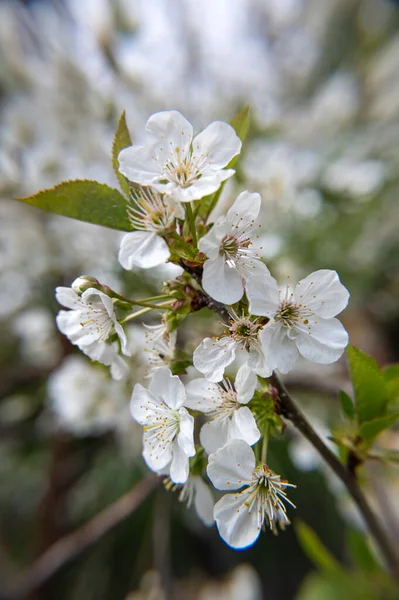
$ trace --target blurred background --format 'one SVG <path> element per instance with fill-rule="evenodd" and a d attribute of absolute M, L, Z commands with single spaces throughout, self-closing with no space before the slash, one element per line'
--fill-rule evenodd
<path fill-rule="evenodd" d="M 89 274 L 116 289 L 140 297 L 159 294 L 161 282 L 179 272 L 173 267 L 125 273 L 116 261 L 120 233 L 38 211 L 12 200 L 67 179 L 88 178 L 116 185 L 110 158 L 113 133 L 123 108 L 134 142 L 140 142 L 148 115 L 163 109 L 179 109 L 199 131 L 215 119 L 228 121 L 246 105 L 251 107 L 251 129 L 237 168 L 237 179 L 226 186 L 220 203 L 226 208 L 243 188 L 262 193 L 262 252 L 268 266 L 279 276 L 301 277 L 318 268 L 336 269 L 351 294 L 351 305 L 342 318 L 353 343 L 384 364 L 399 360 L 399 5 L 385 0 L 1 0 L 0 11 L 0 594 L 47 548 L 116 500 L 147 472 L 141 457 L 141 432 L 129 416 L 129 400 L 134 382 L 143 381 L 148 360 L 142 326 L 132 325 L 129 335 L 133 353 L 129 381 L 112 382 L 107 370 L 93 364 L 57 332 L 54 318 L 58 310 L 53 288 L 69 284 L 81 274 Z M 301 599 L 388 598 L 379 579 L 344 591 L 321 583 L 291 527 L 278 537 L 266 533 L 252 549 L 237 553 L 226 546 L 213 528 L 206 528 L 196 516 L 161 486 L 132 516 L 117 526 L 25 597 L 36 599 L 220 600 Z M 298 485 L 291 497 L 298 507 L 295 515 L 310 525 L 333 555 L 351 570 L 353 559 L 348 542 L 364 526 L 340 486 L 307 444 L 290 429 L 272 443 L 269 461 L 274 470 Z M 343 427 L 336 394 L 341 387 L 350 392 L 345 359 L 323 369 L 302 363 L 286 380 L 316 428 L 324 436 Z M 384 466 L 361 473 L 373 505 L 395 533 L 399 518 L 399 468 Z M 217 329 L 216 319 L 204 311 L 186 321 L 181 337 L 192 351 L 202 338 L 204 327 Z M 384 448 L 398 448 L 399 433 L 391 430 L 378 440 Z"/>

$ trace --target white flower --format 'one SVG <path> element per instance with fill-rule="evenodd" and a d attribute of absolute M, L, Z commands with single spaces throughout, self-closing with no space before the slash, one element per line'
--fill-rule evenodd
<path fill-rule="evenodd" d="M 130 356 L 126 335 L 122 327 L 117 320 L 112 299 L 100 290 L 89 288 L 80 297 L 72 288 L 62 287 L 56 287 L 56 299 L 62 305 L 72 310 L 59 312 L 56 318 L 58 328 L 73 344 L 78 346 L 82 351 L 92 359 L 111 367 L 111 373 L 114 379 L 120 379 L 126 374 L 127 368 L 126 364 L 119 355 L 117 344 L 106 343 L 109 338 L 116 333 L 120 341 L 123 355 Z"/>
<path fill-rule="evenodd" d="M 259 194 L 245 191 L 240 194 L 226 215 L 218 218 L 209 232 L 199 240 L 199 248 L 208 258 L 204 264 L 202 283 L 204 289 L 213 299 L 226 304 L 232 304 L 239 301 L 243 295 L 245 283 L 249 275 L 259 277 L 266 275 L 269 271 L 255 251 L 251 249 L 253 234 L 253 229 L 261 207 L 261 198 Z"/>
<path fill-rule="evenodd" d="M 214 521 L 213 515 L 214 501 L 212 493 L 209 487 L 204 481 L 200 475 L 192 475 L 190 474 L 187 480 L 182 486 L 173 484 L 170 479 L 165 480 L 165 485 L 166 489 L 179 492 L 178 498 L 180 502 L 184 502 L 189 509 L 194 504 L 195 509 L 199 518 L 205 525 L 209 527 L 213 525 Z"/>
<path fill-rule="evenodd" d="M 144 351 L 150 354 L 148 367 L 145 376 L 147 378 L 152 376 L 155 371 L 161 368 L 166 367 L 174 360 L 175 356 L 177 335 L 177 331 L 169 332 L 166 323 L 163 319 L 159 325 L 143 325 L 147 330 L 145 337 L 145 346 Z"/>
<path fill-rule="evenodd" d="M 243 350 L 245 354 L 245 358 L 247 363 L 253 372 L 261 376 L 265 376 L 269 375 L 269 368 L 265 361 L 265 359 L 259 338 L 259 334 L 262 329 L 262 324 L 260 319 L 252 319 L 248 316 L 239 317 L 233 312 L 228 332 L 229 336 L 224 336 L 219 339 L 205 338 L 193 353 L 193 363 L 196 369 L 202 373 L 208 381 L 216 383 L 222 380 L 225 368 L 233 362 L 236 356 L 237 351 Z"/>
<path fill-rule="evenodd" d="M 149 385 L 148 390 L 139 384 L 135 385 L 131 401 L 131 412 L 135 420 L 139 422 L 144 428 L 143 443 L 143 457 L 151 470 L 158 472 L 170 464 L 170 477 L 174 483 L 183 483 L 187 480 L 189 472 L 189 457 L 194 456 L 195 452 L 193 436 L 194 419 L 184 407 L 186 400 L 186 392 L 183 384 L 177 376 L 173 376 L 168 368 L 162 368 L 155 372 Z"/>
<path fill-rule="evenodd" d="M 336 272 L 329 270 L 318 270 L 300 281 L 292 291 L 289 285 L 284 292 L 278 289 L 277 281 L 270 275 L 262 279 L 253 278 L 248 282 L 247 293 L 251 314 L 267 316 L 270 320 L 258 335 L 271 374 L 275 368 L 286 374 L 293 368 L 300 353 L 305 358 L 317 363 L 327 364 L 334 362 L 340 358 L 348 342 L 348 335 L 340 321 L 334 318 L 338 314 L 348 305 L 349 291 L 342 285 Z"/>
<path fill-rule="evenodd" d="M 184 212 L 181 206 L 174 201 L 170 196 L 161 194 L 150 188 L 141 188 L 132 192 L 132 200 L 127 209 L 129 219 L 135 230 L 125 235 L 121 242 L 118 258 L 123 268 L 130 270 L 135 267 L 148 268 L 157 266 L 166 262 L 170 255 L 169 249 L 161 234 L 169 229 L 173 229 L 177 218 L 184 218 Z"/>
<path fill-rule="evenodd" d="M 234 387 L 230 381 L 225 380 L 220 384 L 212 383 L 202 378 L 193 380 L 186 386 L 187 394 L 187 400 L 186 404 L 189 408 L 203 412 L 213 419 L 202 426 L 200 434 L 200 441 L 205 450 L 209 454 L 214 452 L 232 439 L 241 439 L 252 445 L 259 440 L 260 434 L 251 410 L 245 406 L 252 398 L 257 384 L 257 377 L 247 365 L 243 365 L 238 371 Z"/>
<path fill-rule="evenodd" d="M 240 150 L 242 143 L 232 127 L 226 123 L 218 121 L 211 124 L 193 139 L 193 127 L 178 111 L 162 111 L 151 116 L 146 125 L 147 143 L 143 146 L 133 146 L 123 149 L 118 157 L 120 172 L 130 180 L 145 186 L 151 186 L 162 193 L 171 193 L 174 199 L 185 202 L 201 198 L 216 191 L 223 181 L 234 174 L 234 169 L 223 169 Z"/>
<path fill-rule="evenodd" d="M 248 444 L 241 440 L 232 440 L 227 445 L 210 455 L 207 470 L 208 475 L 215 487 L 220 490 L 244 490 L 231 494 L 226 494 L 216 504 L 214 508 L 214 517 L 220 534 L 223 540 L 233 548 L 244 548 L 253 544 L 259 536 L 262 528 L 267 527 L 274 533 L 278 533 L 277 524 L 282 530 L 289 523 L 284 502 L 286 502 L 295 508 L 294 504 L 288 499 L 284 490 L 288 487 L 296 487 L 283 480 L 265 464 L 256 464 L 254 452 Z"/>

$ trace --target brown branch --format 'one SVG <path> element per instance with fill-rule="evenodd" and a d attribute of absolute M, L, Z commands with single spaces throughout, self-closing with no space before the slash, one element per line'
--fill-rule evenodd
<path fill-rule="evenodd" d="M 348 470 L 347 468 L 325 444 L 315 431 L 294 402 L 284 385 L 274 372 L 269 380 L 277 392 L 278 410 L 282 416 L 290 420 L 293 424 L 316 449 L 338 477 L 343 482 L 358 508 L 369 528 L 382 553 L 394 579 L 399 583 L 399 558 L 396 550 L 392 545 L 389 536 L 369 505 L 357 481 L 355 474 Z"/>
<path fill-rule="evenodd" d="M 60 539 L 47 550 L 24 572 L 10 585 L 6 593 L 1 596 L 2 600 L 22 600 L 38 589 L 68 563 L 96 542 L 109 531 L 129 516 L 140 506 L 159 483 L 159 479 L 154 474 L 150 474 L 110 506 L 95 516 L 78 529 Z"/>

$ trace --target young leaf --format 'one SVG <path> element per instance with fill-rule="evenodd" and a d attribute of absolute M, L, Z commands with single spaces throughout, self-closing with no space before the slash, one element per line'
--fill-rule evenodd
<path fill-rule="evenodd" d="M 132 145 L 132 141 L 126 122 L 125 111 L 123 111 L 120 116 L 117 128 L 114 137 L 112 147 L 112 164 L 116 176 L 122 189 L 129 198 L 129 185 L 127 179 L 119 172 L 119 163 L 118 158 L 119 154 L 123 149 Z"/>
<path fill-rule="evenodd" d="M 384 430 L 394 425 L 399 418 L 399 412 L 395 412 L 395 413 L 388 415 L 362 423 L 359 430 L 360 435 L 366 442 L 370 442 L 376 437 Z"/>
<path fill-rule="evenodd" d="M 348 394 L 342 390 L 341 390 L 339 394 L 340 401 L 342 410 L 346 417 L 351 420 L 355 417 L 355 408 L 352 400 Z"/>
<path fill-rule="evenodd" d="M 348 534 L 348 544 L 352 558 L 356 566 L 362 571 L 369 572 L 381 570 L 372 553 L 365 535 L 355 530 L 350 530 Z"/>
<path fill-rule="evenodd" d="M 128 232 L 132 229 L 126 211 L 126 199 L 118 190 L 96 181 L 86 180 L 72 180 L 62 182 L 51 188 L 40 191 L 32 196 L 15 199 L 17 200 L 53 213 L 99 225 Z"/>
<path fill-rule="evenodd" d="M 378 365 L 374 359 L 354 346 L 349 345 L 347 349 L 347 354 L 349 362 L 349 369 L 355 393 L 356 405 L 356 412 L 360 422 L 368 421 L 385 415 L 388 398 L 385 382 Z"/>
<path fill-rule="evenodd" d="M 321 541 L 312 529 L 307 524 L 302 521 L 296 521 L 295 528 L 296 533 L 299 539 L 299 541 L 305 553 L 312 562 L 322 571 L 337 572 L 343 571 L 340 565 L 332 555 L 322 543 Z"/>

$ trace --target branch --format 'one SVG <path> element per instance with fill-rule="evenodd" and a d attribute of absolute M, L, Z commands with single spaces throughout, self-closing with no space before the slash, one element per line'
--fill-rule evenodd
<path fill-rule="evenodd" d="M 399 559 L 396 550 L 392 545 L 387 533 L 379 521 L 369 505 L 358 483 L 354 474 L 345 467 L 336 456 L 325 444 L 312 427 L 298 408 L 285 387 L 276 374 L 274 372 L 270 378 L 271 385 L 276 389 L 278 397 L 278 412 L 291 421 L 293 424 L 318 451 L 325 461 L 344 484 L 353 499 L 369 528 L 382 553 L 394 579 L 399 583 Z"/>
<path fill-rule="evenodd" d="M 21 600 L 27 597 L 55 575 L 64 566 L 96 542 L 109 531 L 129 516 L 140 506 L 160 482 L 154 474 L 150 474 L 110 506 L 95 516 L 78 529 L 60 539 L 55 543 L 36 560 L 30 568 L 23 572 L 2 596 L 2 600 Z"/>

